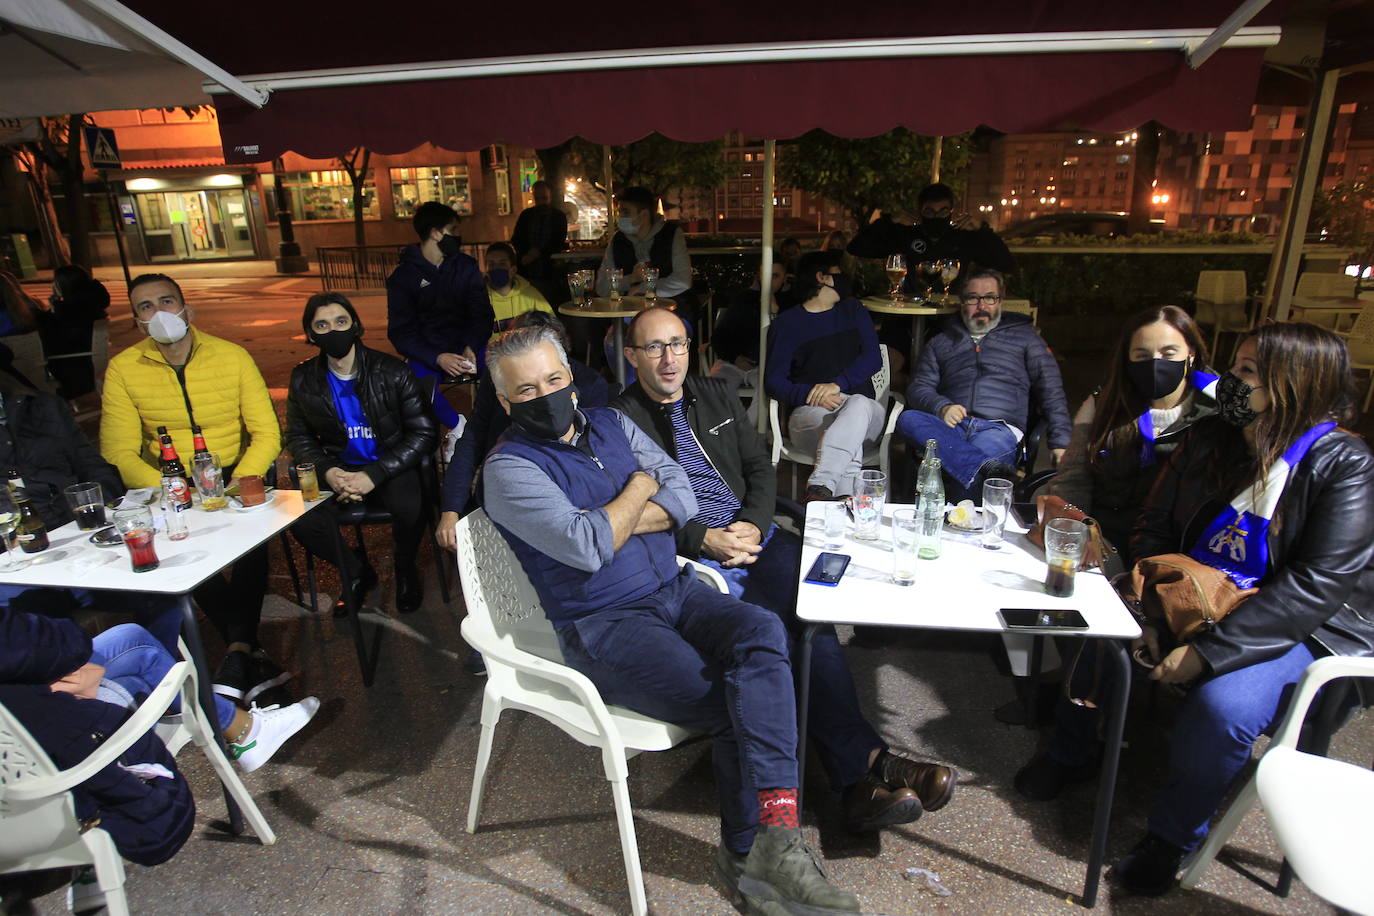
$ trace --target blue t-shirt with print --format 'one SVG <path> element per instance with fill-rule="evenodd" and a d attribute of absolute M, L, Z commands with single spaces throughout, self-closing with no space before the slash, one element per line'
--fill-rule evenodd
<path fill-rule="evenodd" d="M 340 464 L 358 466 L 375 462 L 378 456 L 373 429 L 362 407 L 356 388 L 356 379 L 343 379 L 329 371 L 328 378 L 337 414 L 344 427 L 348 444 L 338 458 Z"/>

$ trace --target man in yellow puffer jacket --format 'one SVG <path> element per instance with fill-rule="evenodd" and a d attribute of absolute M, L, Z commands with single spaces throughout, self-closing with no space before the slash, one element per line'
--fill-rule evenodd
<path fill-rule="evenodd" d="M 186 305 L 179 284 L 163 274 L 146 274 L 133 279 L 128 292 L 135 320 L 149 337 L 111 358 L 104 382 L 100 436 L 101 455 L 116 467 L 127 487 L 160 486 L 157 427 L 166 425 L 180 456 L 187 460 L 193 453 L 191 425 L 200 425 L 210 451 L 218 456 L 225 473 L 234 477 L 266 474 L 281 450 L 281 431 L 266 385 L 250 354 L 238 345 L 191 328 L 192 310 Z M 238 559 L 228 580 L 221 573 L 194 591 L 195 600 L 220 632 L 230 651 L 215 678 L 214 690 L 248 706 L 262 691 L 281 684 L 290 677 L 267 658 L 259 646 L 257 630 L 267 583 L 268 561 L 265 544 Z"/>

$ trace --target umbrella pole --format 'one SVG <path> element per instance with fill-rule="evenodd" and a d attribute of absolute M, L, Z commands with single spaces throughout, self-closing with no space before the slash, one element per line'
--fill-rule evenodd
<path fill-rule="evenodd" d="M 759 357 L 757 369 L 758 379 L 755 397 L 758 432 L 763 433 L 767 430 L 768 414 L 765 403 L 764 380 L 766 369 L 768 332 L 771 316 L 771 281 L 774 245 L 774 214 L 776 141 L 768 138 L 764 143 L 764 164 L 760 288 L 760 322 Z"/>

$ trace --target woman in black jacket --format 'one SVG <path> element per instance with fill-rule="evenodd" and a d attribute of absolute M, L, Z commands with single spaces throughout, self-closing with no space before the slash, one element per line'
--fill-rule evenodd
<path fill-rule="evenodd" d="M 1171 635 L 1147 620 L 1134 652 L 1153 680 L 1192 687 L 1180 707 L 1172 734 L 1168 778 L 1149 819 L 1149 832 L 1115 868 L 1116 879 L 1130 892 L 1157 896 L 1170 888 L 1182 857 L 1205 837 L 1211 817 L 1251 755 L 1251 744 L 1279 720 L 1293 685 L 1313 659 L 1327 654 L 1374 656 L 1374 457 L 1362 441 L 1335 425 L 1350 412 L 1349 362 L 1344 342 L 1331 332 L 1306 324 L 1287 323 L 1260 328 L 1242 342 L 1230 373 L 1221 378 L 1216 389 L 1217 415 L 1200 420 L 1172 456 L 1141 514 L 1133 544 L 1137 558 L 1179 552 L 1225 572 L 1240 587 L 1259 590 L 1213 627 L 1183 645 L 1171 646 Z M 1017 788 L 1030 795 L 1083 773 L 1092 756 L 1095 733 L 1091 716 L 1063 716 L 1049 755 L 1018 773 Z"/>
<path fill-rule="evenodd" d="M 60 395 L 69 400 L 94 392 L 96 388 L 93 350 L 93 330 L 95 322 L 105 319 L 110 302 L 109 294 L 103 284 L 77 265 L 64 265 L 55 270 L 50 301 L 51 310 L 35 314 L 48 372 L 56 383 Z"/>
<path fill-rule="evenodd" d="M 430 406 L 410 368 L 396 357 L 365 347 L 361 342 L 363 327 L 353 306 L 341 293 L 320 293 L 308 299 L 302 320 L 307 340 L 321 349 L 321 354 L 293 368 L 287 401 L 286 440 L 296 462 L 313 462 L 321 484 L 335 493 L 332 503 L 308 515 L 292 529 L 305 547 L 345 569 L 354 585 L 356 602 L 360 604 L 367 590 L 377 583 L 375 571 L 362 563 L 351 549 L 343 545 L 343 557 L 336 556 L 334 534 L 321 526 L 337 524 L 337 504 L 366 501 L 385 507 L 394 523 L 397 610 L 408 613 L 419 608 L 424 594 L 415 561 L 424 523 L 422 498 L 429 489 L 420 478 L 420 461 L 436 447 L 436 425 Z M 342 613 L 342 598 L 334 611 Z"/>
<path fill-rule="evenodd" d="M 1194 423 L 1216 411 L 1211 391 L 1217 378 L 1207 370 L 1207 349 L 1194 320 L 1178 306 L 1167 305 L 1142 311 L 1130 320 L 1118 343 L 1105 385 L 1082 403 L 1074 419 L 1071 441 L 1053 479 L 1047 485 L 1044 493 L 1059 496 L 1096 519 L 1108 541 L 1117 548 L 1127 566 L 1131 561 L 1129 543 L 1139 512 L 1168 457 Z"/>

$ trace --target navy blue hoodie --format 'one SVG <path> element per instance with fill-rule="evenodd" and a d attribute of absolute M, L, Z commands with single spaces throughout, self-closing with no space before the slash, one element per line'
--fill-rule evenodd
<path fill-rule="evenodd" d="M 404 248 L 399 264 L 387 279 L 388 309 L 388 338 L 403 357 L 417 360 L 437 371 L 437 357 L 443 352 L 460 353 L 469 346 L 475 354 L 480 354 L 492 332 L 495 318 L 482 274 L 475 259 L 463 253 L 447 256 L 437 268 L 424 257 L 417 243 Z"/>

